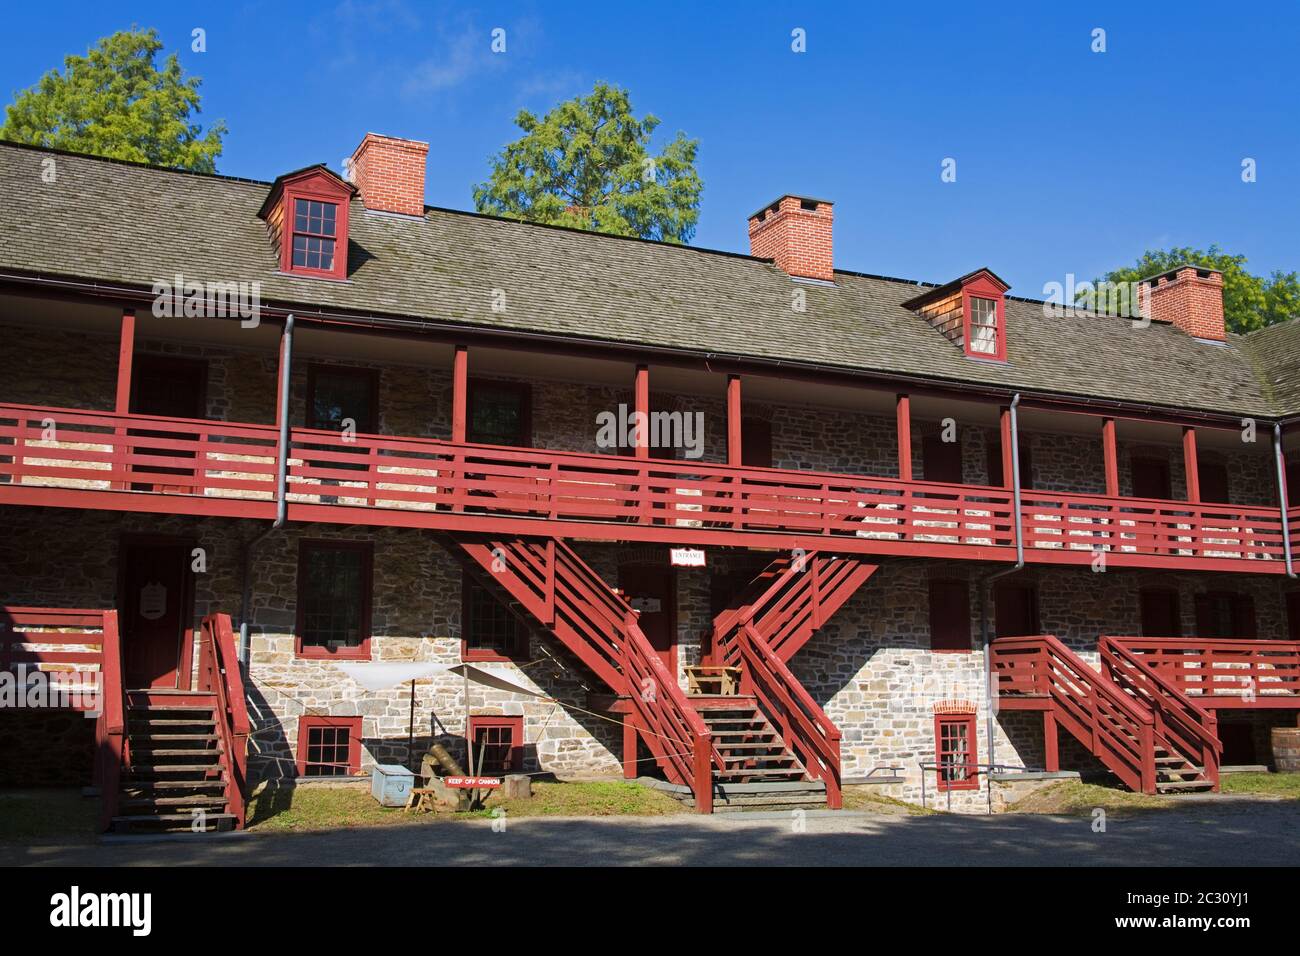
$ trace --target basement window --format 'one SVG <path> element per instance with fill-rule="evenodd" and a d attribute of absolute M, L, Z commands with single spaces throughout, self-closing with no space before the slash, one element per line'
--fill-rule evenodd
<path fill-rule="evenodd" d="M 948 714 L 935 716 L 936 760 L 938 767 L 938 787 L 939 791 L 978 789 L 976 735 L 976 718 L 974 714 Z"/>
<path fill-rule="evenodd" d="M 360 745 L 362 733 L 362 717 L 336 717 L 304 716 L 298 719 L 297 773 L 302 777 L 345 776 L 356 775 L 360 770 Z"/>
<path fill-rule="evenodd" d="M 473 765 L 476 774 L 487 775 L 521 771 L 523 764 L 523 718 L 519 716 L 512 717 L 488 716 L 471 716 L 469 721 L 470 737 L 473 744 Z"/>

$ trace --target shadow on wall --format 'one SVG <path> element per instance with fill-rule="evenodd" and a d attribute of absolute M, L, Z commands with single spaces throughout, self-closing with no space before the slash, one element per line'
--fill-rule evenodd
<path fill-rule="evenodd" d="M 576 738 L 584 732 L 609 753 L 612 770 L 621 755 L 622 726 L 587 711 L 587 687 L 600 687 L 598 679 L 585 673 L 579 661 L 553 639 L 544 638 L 548 658 L 527 670 L 528 676 L 543 696 L 575 705 L 543 701 L 541 715 L 525 717 L 522 772 L 533 774 L 577 770 L 570 767 L 545 765 L 548 760 L 538 743 L 555 733 L 559 750 L 564 751 L 564 737 Z M 265 781 L 285 781 L 298 777 L 297 722 L 301 716 L 364 716 L 364 708 L 358 706 L 371 697 L 341 699 L 334 708 L 306 708 L 291 692 L 275 691 L 270 698 L 255 680 L 244 681 L 253 728 L 249 744 L 249 786 Z M 399 764 L 418 772 L 422 755 L 436 742 L 446 748 L 463 767 L 467 766 L 467 747 L 463 734 L 464 722 L 458 682 L 451 711 L 441 713 L 424 703 L 430 693 L 427 685 L 417 685 L 416 728 L 431 728 L 433 732 L 416 733 L 408 747 L 408 733 L 362 737 L 362 768 L 377 764 Z M 471 712 L 475 715 L 500 716 L 500 701 L 482 705 L 480 692 L 501 693 L 471 684 Z M 387 698 L 401 713 L 405 724 L 408 691 L 401 691 L 399 703 L 396 697 Z M 351 686 L 351 680 L 340 673 L 338 680 Z M 539 638 L 534 634 L 531 645 L 535 649 Z"/>

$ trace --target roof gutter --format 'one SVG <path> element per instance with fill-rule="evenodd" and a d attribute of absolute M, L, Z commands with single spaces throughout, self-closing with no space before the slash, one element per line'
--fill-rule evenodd
<path fill-rule="evenodd" d="M 251 575 L 253 549 L 267 537 L 284 526 L 287 518 L 287 466 L 290 442 L 290 426 L 289 407 L 294 321 L 294 314 L 286 315 L 282 336 L 282 363 L 277 401 L 279 427 L 276 480 L 276 515 L 273 523 L 248 541 L 242 548 L 242 580 L 238 659 L 246 668 L 250 655 L 250 623 L 252 588 Z"/>
<path fill-rule="evenodd" d="M 516 329 L 495 328 L 473 324 L 396 317 L 371 313 L 340 313 L 298 306 L 273 306 L 262 304 L 263 317 L 295 316 L 325 322 L 396 331 L 443 334 L 450 340 L 471 336 L 483 339 L 497 339 L 518 349 L 522 340 L 529 343 L 552 344 L 570 352 L 578 345 L 627 354 L 643 362 L 648 354 L 682 362 L 730 362 L 774 370 L 796 370 L 823 378 L 828 373 L 859 379 L 872 379 L 898 386 L 939 391 L 957 389 L 967 395 L 1005 401 L 1013 391 L 1009 388 L 895 372 L 865 370 L 807 362 L 710 352 Z M 1031 404 L 1035 401 L 1053 405 L 1068 402 L 1088 408 L 1131 411 L 1147 417 L 1192 419 L 1234 428 L 1239 426 L 1241 415 L 1174 408 L 1167 406 L 1103 399 L 1066 393 L 1031 393 Z M 137 287 L 0 272 L 0 282 L 45 286 L 113 298 L 151 302 L 157 297 L 150 291 Z M 1269 425 L 1278 419 L 1270 416 L 1250 416 Z"/>

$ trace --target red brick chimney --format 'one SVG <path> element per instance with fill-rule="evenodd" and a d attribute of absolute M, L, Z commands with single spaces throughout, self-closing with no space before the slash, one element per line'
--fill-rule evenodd
<path fill-rule="evenodd" d="M 1226 341 L 1226 335 L 1223 305 L 1223 277 L 1220 271 L 1203 266 L 1184 265 L 1157 276 L 1142 280 L 1139 289 L 1139 299 L 1144 312 L 1154 321 L 1167 321 L 1193 337 L 1217 341 Z"/>
<path fill-rule="evenodd" d="M 750 217 L 748 227 L 752 256 L 773 259 L 776 265 L 791 276 L 833 281 L 832 236 L 833 215 L 831 202 L 786 194 Z"/>
<path fill-rule="evenodd" d="M 367 209 L 420 217 L 424 216 L 425 175 L 428 143 L 367 133 L 348 162 L 349 179 L 356 186 Z"/>

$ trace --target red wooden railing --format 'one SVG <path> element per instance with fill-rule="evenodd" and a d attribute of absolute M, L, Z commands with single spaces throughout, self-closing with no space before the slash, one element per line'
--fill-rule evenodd
<path fill-rule="evenodd" d="M 1093 495 L 1023 491 L 1021 508 L 1025 549 L 1055 549 L 1203 558 L 1282 561 L 1285 553 L 1279 508 L 1178 502 Z"/>
<path fill-rule="evenodd" d="M 242 829 L 245 823 L 245 789 L 247 777 L 247 743 L 250 727 L 241 669 L 237 657 L 230 616 L 222 613 L 208 615 L 202 619 L 198 666 L 198 690 L 215 693 L 217 701 L 215 718 L 218 739 L 223 751 L 221 762 L 226 771 L 225 797 L 228 809 L 236 818 L 236 827 Z"/>
<path fill-rule="evenodd" d="M 712 812 L 712 768 L 725 766 L 707 727 L 637 623 L 637 612 L 564 542 L 557 539 L 492 538 L 452 534 L 451 542 L 477 564 L 482 577 L 503 587 L 515 601 L 586 664 L 616 694 L 627 697 L 636 713 L 638 732 L 671 782 L 692 787 L 698 812 Z"/>
<path fill-rule="evenodd" d="M 1010 497 L 1006 490 L 884 479 L 544 450 L 524 449 L 363 435 L 348 440 L 336 433 L 295 429 L 288 473 L 290 500 L 420 510 L 443 510 L 500 517 L 616 522 L 714 530 L 782 532 L 1007 547 L 1013 544 Z"/>
<path fill-rule="evenodd" d="M 1129 787 L 1137 792 L 1156 793 L 1154 718 L 1149 708 L 1115 685 L 1109 678 L 1093 669 L 1053 635 L 996 638 L 991 647 L 992 659 L 999 696 L 1035 696 L 1049 699 L 1055 719 L 1098 758 Z"/>
<path fill-rule="evenodd" d="M 752 622 L 764 641 L 782 661 L 789 661 L 797 650 L 841 607 L 874 572 L 877 566 L 857 558 L 822 555 L 814 550 L 794 559 L 783 556 L 768 566 L 756 581 L 761 585 L 751 596 L 736 607 L 725 610 L 714 619 L 709 645 L 709 662 L 735 667 L 739 661 L 739 645 L 733 640 L 734 632 L 746 622 Z"/>
<path fill-rule="evenodd" d="M 102 795 L 100 826 L 106 831 L 117 812 L 125 737 L 125 695 L 122 674 L 122 652 L 116 611 L 6 606 L 0 606 L 0 672 L 31 673 L 32 669 L 59 676 L 58 692 L 46 700 L 49 705 L 57 704 L 92 713 L 98 709 L 95 730 L 96 747 L 93 778 Z"/>
<path fill-rule="evenodd" d="M 823 781 L 826 787 L 827 807 L 839 810 L 842 806 L 841 773 L 841 733 L 750 622 L 739 628 L 735 641 L 740 654 L 742 694 L 753 695 L 760 711 L 777 730 L 782 740 L 797 759 L 810 778 Z"/>
<path fill-rule="evenodd" d="M 1001 488 L 549 450 L 509 448 L 417 438 L 353 435 L 293 428 L 288 477 L 291 503 L 589 523 L 598 522 L 682 529 L 682 540 L 707 540 L 711 532 L 753 532 L 829 536 L 854 541 L 853 550 L 950 553 L 952 544 L 988 551 L 1015 547 L 1011 493 Z M 0 485 L 95 490 L 134 491 L 268 502 L 274 499 L 278 433 L 275 427 L 0 403 Z M 1284 552 L 1279 508 L 1163 501 L 1025 490 L 1021 510 L 1026 550 L 1030 561 L 1057 560 L 1046 552 L 1105 552 L 1185 560 L 1281 562 Z M 1300 508 L 1291 509 L 1293 541 L 1300 547 Z M 431 526 L 464 527 L 453 520 Z"/>
<path fill-rule="evenodd" d="M 1114 638 L 1103 636 L 1099 642 L 1100 658 L 1105 671 L 1118 687 L 1136 697 L 1149 708 L 1153 716 L 1155 740 L 1173 756 L 1181 757 L 1193 766 L 1199 766 L 1216 791 L 1219 784 L 1219 767 L 1222 744 L 1217 736 L 1217 718 L 1184 694 L 1178 687 L 1155 669 L 1144 655 L 1134 653 Z"/>
<path fill-rule="evenodd" d="M 1244 639 L 1113 637 L 1106 639 L 1143 660 L 1153 671 L 1187 697 L 1213 707 L 1228 706 L 1300 706 L 1300 641 Z"/>
<path fill-rule="evenodd" d="M 156 491 L 172 494 L 264 500 L 274 500 L 278 434 L 275 427 L 40 407 L 0 404 L 0 482 L 17 485 L 98 490 Z"/>

